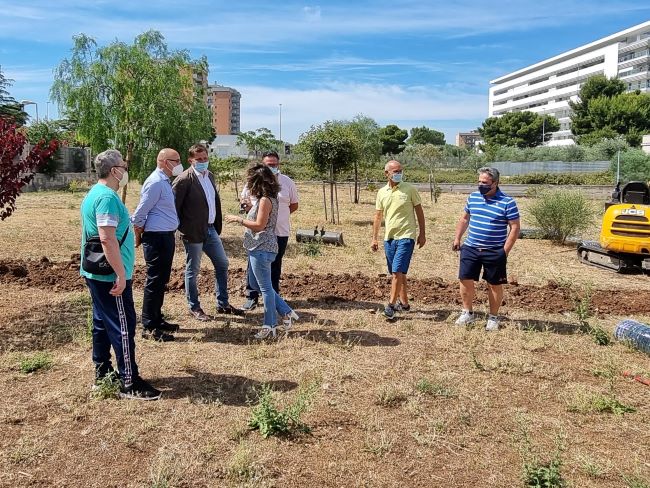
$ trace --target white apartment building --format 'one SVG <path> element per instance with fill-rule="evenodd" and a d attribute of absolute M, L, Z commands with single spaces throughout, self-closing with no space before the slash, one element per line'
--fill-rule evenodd
<path fill-rule="evenodd" d="M 554 133 L 549 145 L 569 145 L 574 143 L 570 128 L 570 115 L 569 100 L 576 100 L 580 87 L 590 77 L 601 73 L 609 78 L 617 77 L 625 83 L 629 91 L 639 90 L 650 92 L 650 20 L 643 23 L 506 75 L 491 81 L 489 92 L 489 116 L 497 116 L 510 112 L 527 110 L 556 117 L 560 123 L 560 130 Z"/>

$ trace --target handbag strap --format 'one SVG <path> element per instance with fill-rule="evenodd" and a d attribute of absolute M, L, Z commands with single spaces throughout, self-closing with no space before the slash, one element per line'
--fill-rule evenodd
<path fill-rule="evenodd" d="M 128 234 L 130 226 L 130 224 L 128 224 L 123 236 L 119 242 L 119 246 L 120 248 L 123 244 Z M 86 241 L 88 241 L 90 239 L 88 235 L 86 233 Z"/>

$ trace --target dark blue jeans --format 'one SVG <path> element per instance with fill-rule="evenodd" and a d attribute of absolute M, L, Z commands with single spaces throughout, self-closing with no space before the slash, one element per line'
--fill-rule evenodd
<path fill-rule="evenodd" d="M 142 243 L 144 256 L 147 267 L 147 274 L 144 289 L 142 315 L 142 324 L 145 329 L 157 329 L 161 324 L 165 289 L 170 277 L 175 249 L 174 232 L 144 232 L 142 236 Z"/>
<path fill-rule="evenodd" d="M 271 264 L 271 280 L 273 288 L 279 295 L 280 289 L 279 283 L 282 269 L 282 260 L 288 244 L 289 236 L 276 236 L 278 244 L 278 252 L 275 258 Z M 248 263 L 247 272 L 246 297 L 250 299 L 258 299 L 259 293 L 252 285 L 255 279 L 249 261 Z"/>
<path fill-rule="evenodd" d="M 136 324 L 136 313 L 134 307 L 132 291 L 132 281 L 128 280 L 124 291 L 121 296 L 112 296 L 109 292 L 113 286 L 113 282 L 106 282 L 89 279 L 85 279 L 91 295 L 93 308 L 92 356 L 96 369 L 105 372 L 111 368 L 111 346 L 115 354 L 119 374 L 125 385 L 130 386 L 139 373 L 135 358 L 135 343 L 134 339 Z"/>

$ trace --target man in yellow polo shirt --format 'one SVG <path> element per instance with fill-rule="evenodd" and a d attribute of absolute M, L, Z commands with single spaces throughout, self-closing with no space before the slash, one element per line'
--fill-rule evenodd
<path fill-rule="evenodd" d="M 394 319 L 396 311 L 403 310 L 407 312 L 410 308 L 407 293 L 406 275 L 414 248 L 417 234 L 418 249 L 426 244 L 424 215 L 419 194 L 416 188 L 402 180 L 403 174 L 401 164 L 395 160 L 391 160 L 385 166 L 385 175 L 387 179 L 387 185 L 378 191 L 376 202 L 376 211 L 373 224 L 373 234 L 371 246 L 372 251 L 378 251 L 378 235 L 383 217 L 385 224 L 385 235 L 384 246 L 388 270 L 392 277 L 391 289 L 389 301 L 384 310 L 385 318 Z M 417 227 L 415 218 L 417 215 Z"/>

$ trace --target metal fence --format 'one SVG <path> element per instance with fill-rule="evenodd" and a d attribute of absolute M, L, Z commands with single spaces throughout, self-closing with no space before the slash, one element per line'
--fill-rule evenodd
<path fill-rule="evenodd" d="M 536 161 L 532 162 L 492 162 L 485 165 L 497 168 L 503 176 L 523 175 L 534 173 L 590 173 L 603 172 L 608 170 L 611 163 L 607 161 L 573 162 L 552 161 Z"/>

